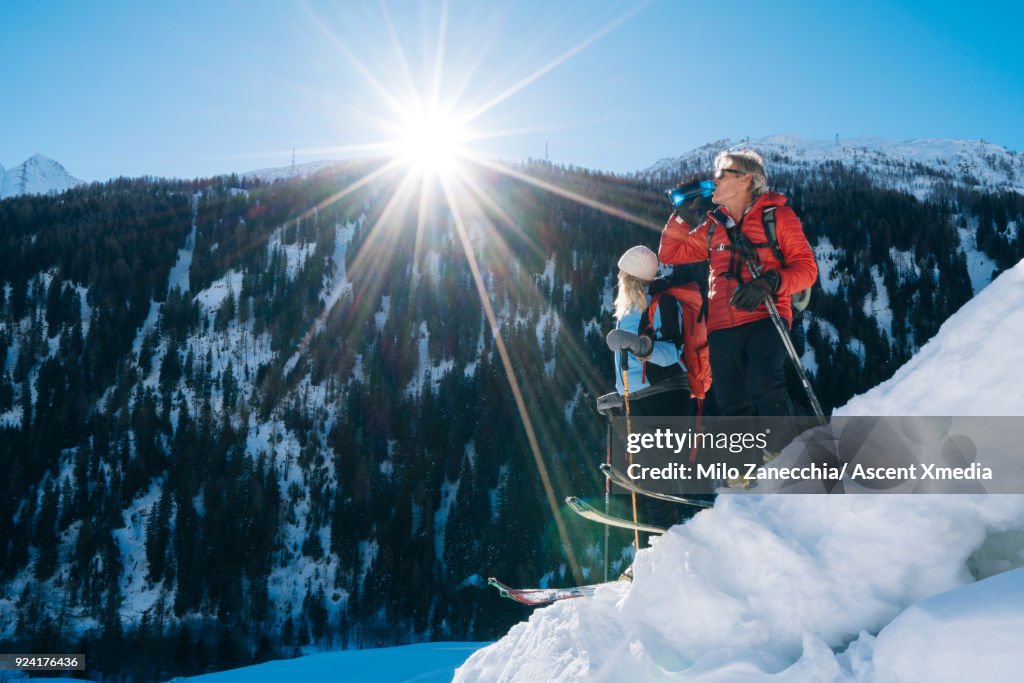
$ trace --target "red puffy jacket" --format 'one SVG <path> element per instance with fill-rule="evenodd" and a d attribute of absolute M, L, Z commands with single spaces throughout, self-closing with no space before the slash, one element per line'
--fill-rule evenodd
<path fill-rule="evenodd" d="M 742 219 L 742 233 L 755 245 L 767 245 L 757 249 L 762 269 L 776 269 L 781 276 L 777 294 L 777 309 L 791 327 L 792 321 L 791 295 L 812 286 L 817 277 L 817 267 L 814 254 L 804 234 L 801 223 L 783 195 L 767 191 L 758 197 Z M 730 305 L 731 296 L 739 284 L 729 271 L 732 252 L 725 227 L 709 214 L 707 220 L 695 229 L 676 215 L 670 218 L 663 231 L 658 256 L 660 261 L 667 264 L 684 264 L 710 259 L 710 274 L 708 310 L 708 331 L 713 331 L 741 325 L 768 317 L 769 313 L 763 304 L 751 313 Z M 776 236 L 787 266 L 782 266 L 769 247 L 762 220 L 763 209 L 775 205 Z M 714 226 L 710 255 L 707 234 L 712 222 Z M 751 278 L 745 267 L 741 267 L 742 282 L 748 282 Z"/>

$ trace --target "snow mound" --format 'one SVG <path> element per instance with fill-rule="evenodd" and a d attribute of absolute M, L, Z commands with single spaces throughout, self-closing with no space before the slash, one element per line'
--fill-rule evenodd
<path fill-rule="evenodd" d="M 833 411 L 837 415 L 972 415 L 1005 416 L 1024 415 L 1024 374 L 1020 370 L 1024 364 L 1024 260 L 1002 274 L 943 324 L 937 334 L 890 379 L 865 393 L 854 397 L 844 406 Z"/>
<path fill-rule="evenodd" d="M 954 672 L 970 672 L 970 679 L 978 681 L 1002 681 L 1019 680 L 1019 635 L 1024 632 L 1024 569 L 1017 569 L 926 600 L 908 609 L 881 632 L 874 645 L 874 655 L 871 664 L 879 681 L 893 680 L 903 683 L 930 683 L 934 681 L 953 680 Z"/>
<path fill-rule="evenodd" d="M 455 681 L 749 681 L 871 680 L 858 676 L 904 655 L 899 618 L 914 619 L 914 613 L 905 611 L 917 602 L 975 581 L 968 564 L 987 539 L 1012 528 L 1024 528 L 1024 496 L 739 496 L 722 496 L 714 509 L 702 512 L 685 525 L 677 526 L 636 557 L 634 582 L 602 587 L 593 599 L 568 601 L 535 611 L 528 623 L 517 625 L 499 642 L 474 654 L 456 674 Z M 963 668 L 921 681 L 962 680 Z M 882 664 L 874 664 L 871 636 L 863 633 L 881 633 L 874 651 Z M 1011 561 L 1024 566 L 1024 555 L 1017 547 Z M 951 627 L 936 621 L 933 631 L 945 634 Z M 1014 572 L 1015 581 L 1024 587 L 1024 574 Z M 949 649 L 963 649 L 956 640 Z"/>
<path fill-rule="evenodd" d="M 455 681 L 647 681 L 896 682 L 1020 681 L 1016 660 L 1024 619 L 1024 495 L 721 495 L 713 508 L 674 528 L 636 555 L 634 581 L 601 587 L 593 598 L 568 601 L 540 609 L 498 642 L 475 653 L 456 673 Z M 840 413 L 872 415 L 1022 415 L 1024 376 L 1024 261 L 1002 275 L 944 324 L 937 335 L 891 380 L 850 402 Z"/>

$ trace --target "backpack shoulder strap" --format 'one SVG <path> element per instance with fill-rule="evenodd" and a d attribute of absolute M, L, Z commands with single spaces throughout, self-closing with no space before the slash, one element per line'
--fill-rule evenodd
<path fill-rule="evenodd" d="M 782 267 L 786 266 L 785 259 L 778 242 L 777 235 L 775 213 L 777 206 L 766 207 L 762 213 L 762 219 L 763 225 L 768 242 L 768 246 L 771 250 L 773 254 L 780 263 Z"/>
<path fill-rule="evenodd" d="M 639 324 L 638 334 L 647 334 L 657 341 L 668 341 L 674 344 L 677 348 L 681 347 L 683 342 L 680 321 L 680 305 L 676 298 L 667 291 L 661 291 L 653 295 L 646 311 Z M 655 335 L 655 313 L 661 308 L 661 327 Z"/>

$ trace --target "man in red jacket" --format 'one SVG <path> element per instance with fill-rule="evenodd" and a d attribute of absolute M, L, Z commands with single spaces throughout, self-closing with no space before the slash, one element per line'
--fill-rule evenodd
<path fill-rule="evenodd" d="M 663 264 L 679 264 L 710 260 L 710 277 L 708 299 L 708 336 L 713 385 L 722 415 L 788 416 L 793 413 L 785 382 L 786 349 L 764 303 L 765 296 L 775 296 L 780 315 L 792 326 L 791 295 L 811 286 L 817 277 L 816 260 L 797 216 L 783 195 L 768 190 L 763 160 L 755 151 L 723 151 L 715 158 L 715 192 L 710 200 L 720 208 L 711 212 L 706 199 L 699 198 L 675 211 L 664 229 L 658 255 Z M 784 261 L 778 260 L 770 247 L 763 222 L 764 210 L 774 207 L 777 241 Z M 760 276 L 753 278 L 744 264 L 749 259 L 760 265 Z M 771 451 L 782 447 L 785 443 L 770 444 Z"/>

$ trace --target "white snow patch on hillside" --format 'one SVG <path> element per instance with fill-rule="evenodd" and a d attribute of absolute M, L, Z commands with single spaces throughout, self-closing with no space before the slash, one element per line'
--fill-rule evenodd
<path fill-rule="evenodd" d="M 817 323 L 822 335 L 830 341 L 833 346 L 837 346 L 840 341 L 840 336 L 838 328 L 828 320 L 818 317 L 809 316 L 807 319 L 807 325 L 812 320 Z"/>
<path fill-rule="evenodd" d="M 454 367 L 454 359 L 443 360 L 435 365 L 430 362 L 429 346 L 430 332 L 426 321 L 422 321 L 419 327 L 420 337 L 418 343 L 419 366 L 412 379 L 407 386 L 405 392 L 407 396 L 418 397 L 425 389 L 438 392 L 440 380 Z M 428 377 L 430 381 L 429 387 L 427 383 Z"/>
<path fill-rule="evenodd" d="M 805 350 L 801 357 L 801 364 L 807 373 L 812 375 L 816 375 L 819 368 L 814 348 L 809 344 L 805 344 Z M 805 322 L 805 333 L 808 325 Z"/>
<path fill-rule="evenodd" d="M 837 259 L 842 255 L 842 250 L 835 248 L 827 237 L 820 237 L 814 250 L 819 270 L 819 281 L 823 290 L 827 293 L 833 295 L 837 293 L 843 278 L 837 267 Z"/>
<path fill-rule="evenodd" d="M 178 250 L 177 259 L 170 273 L 168 280 L 168 292 L 177 287 L 183 294 L 188 292 L 190 287 L 189 274 L 192 262 L 196 242 L 197 230 L 196 220 L 201 193 L 195 193 L 192 197 L 192 223 L 190 232 L 185 241 L 183 247 Z"/>
<path fill-rule="evenodd" d="M 614 309 L 615 290 L 617 286 L 617 278 L 614 274 L 606 276 L 602 290 L 601 301 L 601 312 L 613 313 Z"/>
<path fill-rule="evenodd" d="M 561 319 L 552 308 L 541 314 L 535 327 L 535 332 L 541 357 L 545 359 L 545 375 L 549 377 L 553 377 L 555 372 L 555 364 L 554 347 L 561 325 Z M 551 344 L 550 349 L 545 348 L 545 338 L 550 334 Z M 549 351 L 552 354 L 548 356 Z"/>
<path fill-rule="evenodd" d="M 241 292 L 243 277 L 243 273 L 232 269 L 222 277 L 212 282 L 210 286 L 200 292 L 195 296 L 195 300 L 201 304 L 208 315 L 213 316 L 229 296 L 233 296 L 237 299 Z"/>
<path fill-rule="evenodd" d="M 553 292 L 554 285 L 555 263 L 555 257 L 553 254 L 546 262 L 544 271 L 538 276 L 537 283 L 545 292 L 549 298 Z"/>
<path fill-rule="evenodd" d="M 286 261 L 286 272 L 289 280 L 294 280 L 307 261 L 314 254 L 316 247 L 316 242 L 298 242 L 287 244 L 283 243 L 285 227 L 281 227 L 274 231 L 268 241 L 267 248 L 268 257 L 273 255 L 279 249 Z"/>
<path fill-rule="evenodd" d="M 374 315 L 376 327 L 378 331 L 382 331 L 388 318 L 390 307 L 390 295 L 383 295 L 381 298 L 381 307 Z"/>
<path fill-rule="evenodd" d="M 151 330 L 155 329 L 159 320 L 162 304 L 155 301 L 151 300 L 149 310 L 147 316 L 142 325 L 138 328 L 136 336 L 133 342 L 132 350 L 133 354 L 138 355 L 141 349 L 142 343 Z"/>
<path fill-rule="evenodd" d="M 121 594 L 130 598 L 120 605 L 119 612 L 122 620 L 129 624 L 138 624 L 144 613 L 152 608 L 162 592 L 161 584 L 153 585 L 147 579 L 149 567 L 145 552 L 146 522 L 150 514 L 154 514 L 155 506 L 161 490 L 160 482 L 153 482 L 147 491 L 122 512 L 123 527 L 111 532 L 119 548 L 123 568 L 120 573 L 120 586 Z"/>
<path fill-rule="evenodd" d="M 902 284 L 909 282 L 915 282 L 921 278 L 921 269 L 917 264 L 913 252 L 899 250 L 894 247 L 890 247 L 889 254 L 890 259 L 895 267 L 898 281 Z"/>
<path fill-rule="evenodd" d="M 573 414 L 582 396 L 583 396 L 584 388 L 582 383 L 577 383 L 574 392 L 572 399 L 565 404 L 564 413 L 566 422 L 571 424 Z"/>
<path fill-rule="evenodd" d="M 866 350 L 864 344 L 860 339 L 853 338 L 848 342 L 847 347 L 859 360 L 862 366 L 866 358 Z"/>
<path fill-rule="evenodd" d="M 439 504 L 434 516 L 434 535 L 435 557 L 443 571 L 446 565 L 445 559 L 445 539 L 449 514 L 457 496 L 460 480 L 452 482 L 447 480 L 441 486 Z"/>
<path fill-rule="evenodd" d="M 957 228 L 960 241 L 960 248 L 964 252 L 969 277 L 972 285 L 973 293 L 976 294 L 986 287 L 991 281 L 997 266 L 995 262 L 985 254 L 977 249 L 976 242 L 976 229 Z"/>
<path fill-rule="evenodd" d="M 872 265 L 870 270 L 873 283 L 873 291 L 868 293 L 864 301 L 863 309 L 866 316 L 876 318 L 881 329 L 892 339 L 892 313 L 890 306 L 889 294 L 880 269 L 877 265 Z"/>
<path fill-rule="evenodd" d="M 335 225 L 335 248 L 332 257 L 334 268 L 334 272 L 325 295 L 325 311 L 330 311 L 341 297 L 344 294 L 351 291 L 352 287 L 347 278 L 346 261 L 348 248 L 355 233 L 356 227 L 361 225 L 365 216 L 361 216 L 357 222 L 350 222 L 344 226 Z"/>

